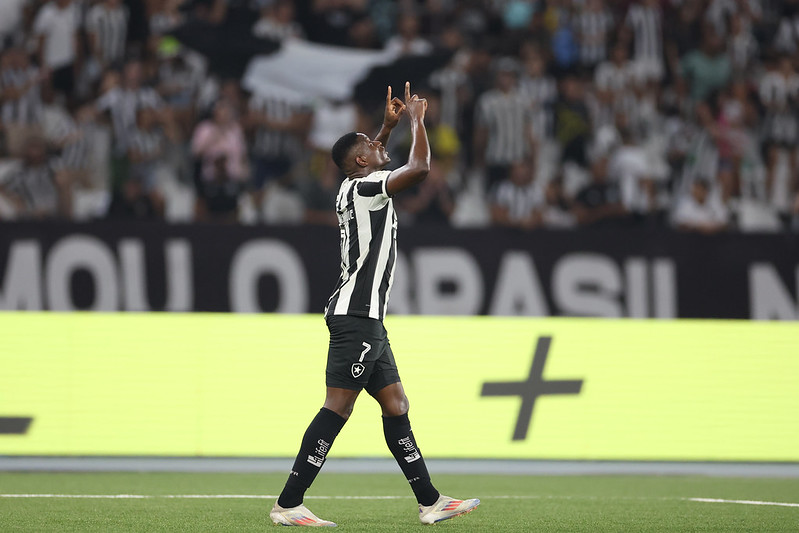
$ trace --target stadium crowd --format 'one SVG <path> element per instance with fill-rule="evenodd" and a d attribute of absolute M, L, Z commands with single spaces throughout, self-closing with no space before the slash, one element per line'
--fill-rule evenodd
<path fill-rule="evenodd" d="M 225 75 L 209 59 L 180 40 L 181 27 L 227 28 L 232 43 L 242 25 L 225 26 L 232 20 L 245 21 L 249 37 L 271 43 L 300 39 L 335 46 L 388 51 L 399 58 L 443 55 L 448 59 L 414 87 L 430 101 L 427 121 L 434 158 L 429 178 L 411 194 L 397 200 L 401 224 L 497 225 L 525 229 L 589 226 L 674 228 L 681 231 L 799 231 L 799 0 L 306 0 L 3 0 L 0 4 L 0 121 L 0 219 L 111 218 L 258 223 L 338 224 L 332 209 L 340 177 L 328 154 L 336 137 L 350 130 L 378 131 L 382 106 L 358 101 L 287 100 L 244 90 L 241 77 Z M 401 155 L 410 137 L 398 130 L 389 149 Z"/>

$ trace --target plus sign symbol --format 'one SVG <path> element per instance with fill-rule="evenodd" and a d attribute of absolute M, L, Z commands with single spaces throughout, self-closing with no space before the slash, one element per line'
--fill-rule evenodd
<path fill-rule="evenodd" d="M 526 440 L 536 401 L 540 396 L 549 395 L 579 394 L 583 384 L 583 380 L 543 380 L 543 371 L 550 349 L 552 338 L 548 336 L 540 336 L 538 340 L 529 374 L 525 381 L 501 382 L 487 382 L 483 384 L 481 395 L 485 397 L 504 396 L 520 396 L 522 400 L 513 435 L 512 440 Z"/>

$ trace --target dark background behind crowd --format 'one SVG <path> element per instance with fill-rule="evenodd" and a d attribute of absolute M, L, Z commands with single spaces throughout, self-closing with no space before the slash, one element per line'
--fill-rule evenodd
<path fill-rule="evenodd" d="M 660 227 L 707 233 L 799 231 L 799 0 L 540 0 L 536 1 L 374 0 L 3 0 L 0 4 L 0 122 L 0 219 L 163 219 L 174 222 L 209 221 L 224 223 L 336 224 L 333 205 L 340 177 L 328 154 L 337 136 L 355 129 L 373 134 L 380 126 L 385 87 L 364 96 L 355 88 L 351 100 L 282 98 L 243 90 L 242 78 L 251 57 L 274 53 L 286 40 L 301 39 L 332 46 L 391 51 L 397 67 L 430 102 L 427 121 L 434 162 L 428 180 L 397 201 L 401 224 L 534 228 L 615 227 Z M 400 127 L 389 146 L 397 165 L 405 158 L 410 135 Z"/>

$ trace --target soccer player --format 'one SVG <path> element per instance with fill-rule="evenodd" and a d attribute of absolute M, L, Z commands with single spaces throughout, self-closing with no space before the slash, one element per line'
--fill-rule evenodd
<path fill-rule="evenodd" d="M 393 278 L 396 256 L 397 217 L 391 197 L 425 180 L 430 168 L 430 149 L 424 123 L 427 101 L 410 92 L 410 83 L 406 82 L 404 104 L 388 90 L 383 125 L 374 141 L 362 133 L 351 132 L 341 137 L 332 148 L 332 159 L 347 176 L 340 188 L 336 203 L 341 239 L 341 276 L 324 312 L 330 336 L 326 375 L 327 392 L 324 405 L 308 427 L 286 484 L 269 516 L 275 524 L 303 526 L 335 526 L 335 523 L 318 518 L 303 505 L 304 494 L 318 474 L 337 435 L 345 424 L 362 389 L 366 390 L 381 406 L 386 443 L 409 482 L 419 504 L 420 519 L 423 524 L 430 524 L 469 512 L 479 504 L 479 499 L 459 500 L 441 495 L 432 484 L 423 458 L 415 440 L 408 417 L 408 404 L 383 322 Z M 412 138 L 408 163 L 393 171 L 381 170 L 391 161 L 384 146 L 403 113 L 409 116 Z"/>

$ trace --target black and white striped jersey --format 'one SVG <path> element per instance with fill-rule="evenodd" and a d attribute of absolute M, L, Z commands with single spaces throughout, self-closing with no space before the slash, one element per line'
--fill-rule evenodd
<path fill-rule="evenodd" d="M 59 194 L 55 182 L 55 175 L 53 165 L 48 162 L 37 166 L 29 166 L 21 165 L 11 173 L 3 185 L 6 190 L 20 198 L 25 205 L 26 213 L 20 213 L 23 217 L 27 214 L 55 215 L 58 208 Z"/>
<path fill-rule="evenodd" d="M 102 4 L 97 4 L 88 10 L 85 26 L 87 31 L 97 38 L 99 53 L 103 56 L 98 58 L 105 63 L 113 63 L 124 59 L 128 17 L 126 8 L 121 6 L 111 10 Z"/>
<path fill-rule="evenodd" d="M 123 155 L 128 148 L 130 134 L 136 126 L 136 115 L 138 110 L 145 107 L 156 109 L 161 107 L 163 102 L 160 96 L 152 87 L 142 87 L 135 89 L 114 88 L 102 95 L 96 102 L 96 106 L 99 111 L 109 111 L 113 128 L 116 145 L 116 152 Z"/>
<path fill-rule="evenodd" d="M 325 311 L 325 316 L 348 315 L 371 318 L 380 320 L 384 318 L 393 281 L 397 250 L 396 246 L 397 218 L 392 199 L 387 192 L 387 182 L 391 171 L 377 171 L 363 178 L 346 178 L 340 187 L 336 202 L 341 240 L 341 275 Z"/>
<path fill-rule="evenodd" d="M 607 45 L 608 37 L 614 26 L 614 19 L 609 10 L 602 9 L 600 10 L 584 10 L 577 13 L 574 20 L 580 47 L 580 63 L 587 66 L 594 66 L 607 59 Z"/>
<path fill-rule="evenodd" d="M 296 157 L 302 152 L 302 141 L 296 134 L 261 126 L 256 129 L 252 145 L 252 153 L 257 157 Z M 274 121 L 283 122 L 291 120 L 296 114 L 309 112 L 309 106 L 293 103 L 281 98 L 255 95 L 249 100 L 249 110 L 262 114 Z"/>
<path fill-rule="evenodd" d="M 528 101 L 527 107 L 530 109 L 533 135 L 539 140 L 551 137 L 554 125 L 553 106 L 557 99 L 558 95 L 557 82 L 553 77 L 546 75 L 531 77 L 524 74 L 519 81 L 519 91 Z"/>
<path fill-rule="evenodd" d="M 661 63 L 663 58 L 662 41 L 662 16 L 659 7 L 650 7 L 643 5 L 634 4 L 629 7 L 625 23 L 632 29 L 634 38 L 634 60 L 639 61 Z"/>
<path fill-rule="evenodd" d="M 39 120 L 42 105 L 38 83 L 29 84 L 40 76 L 37 67 L 30 66 L 26 68 L 10 68 L 0 71 L 0 92 L 11 88 L 18 89 L 28 85 L 28 89 L 16 98 L 3 100 L 0 109 L 0 120 L 6 124 L 33 124 Z"/>
<path fill-rule="evenodd" d="M 529 97 L 516 90 L 506 93 L 494 88 L 482 94 L 477 101 L 476 112 L 476 122 L 487 129 L 488 137 L 485 152 L 485 160 L 490 165 L 508 165 L 529 155 L 530 147 L 526 133 L 531 130 L 532 118 L 532 113 L 529 107 Z"/>

